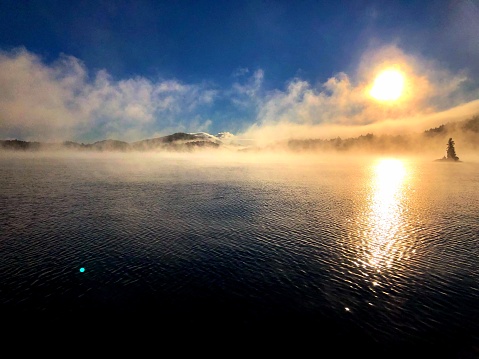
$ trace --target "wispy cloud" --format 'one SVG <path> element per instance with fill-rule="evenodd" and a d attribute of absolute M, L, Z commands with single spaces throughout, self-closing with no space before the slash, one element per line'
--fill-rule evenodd
<path fill-rule="evenodd" d="M 453 73 L 433 61 L 406 53 L 393 44 L 379 48 L 370 48 L 359 60 L 354 73 L 340 72 L 317 86 L 299 77 L 290 81 L 285 88 L 267 91 L 264 87 L 265 72 L 261 69 L 251 71 L 246 68 L 239 69 L 232 75 L 232 83 L 224 89 L 207 82 L 188 84 L 175 79 L 152 79 L 139 76 L 125 79 L 115 79 L 104 69 L 91 74 L 84 64 L 75 57 L 64 55 L 52 63 L 46 63 L 42 58 L 22 48 L 7 52 L 0 52 L 0 135 L 4 138 L 18 138 L 26 140 L 81 140 L 89 141 L 110 138 L 132 141 L 178 132 L 209 131 L 217 119 L 223 119 L 231 127 L 218 130 L 234 132 L 230 128 L 245 129 L 235 133 L 241 137 L 256 140 L 261 144 L 283 138 L 332 138 L 374 133 L 422 131 L 449 121 L 464 119 L 479 112 L 479 90 L 471 81 L 466 71 Z M 405 93 L 397 103 L 386 104 L 375 101 L 367 93 L 379 70 L 392 66 L 398 68 L 405 74 L 406 84 Z"/>
<path fill-rule="evenodd" d="M 357 136 L 368 133 L 403 132 L 420 131 L 445 122 L 465 118 L 478 112 L 479 89 L 467 88 L 468 78 L 466 72 L 454 73 L 440 67 L 437 63 L 407 54 L 393 44 L 377 49 L 372 49 L 366 52 L 360 61 L 354 74 L 339 73 L 316 87 L 299 78 L 292 80 L 284 90 L 276 90 L 267 94 L 258 113 L 256 122 L 242 135 L 249 138 L 254 138 L 261 144 L 277 138 L 333 138 L 339 136 Z M 405 74 L 406 82 L 405 92 L 400 101 L 388 104 L 377 102 L 369 96 L 369 89 L 380 70 L 389 67 L 396 67 Z"/>
<path fill-rule="evenodd" d="M 233 103 L 238 106 L 247 107 L 254 105 L 258 105 L 261 101 L 262 97 L 261 90 L 264 78 L 264 71 L 261 69 L 255 71 L 252 75 L 242 82 L 234 82 L 232 86 L 232 90 L 228 95 Z M 248 71 L 242 73 L 242 75 L 247 74 Z"/>
<path fill-rule="evenodd" d="M 38 56 L 24 49 L 18 49 L 11 52 L 0 53 L 0 132 L 2 136 L 38 140 L 60 140 L 85 137 L 99 139 L 112 137 L 125 140 L 136 140 L 171 131 L 191 128 L 207 130 L 212 121 L 197 114 L 201 108 L 210 106 L 214 101 L 218 91 L 202 84 L 184 84 L 176 80 L 162 80 L 154 81 L 142 77 L 138 77 L 122 80 L 115 80 L 104 70 L 99 71 L 90 77 L 84 64 L 76 58 L 64 55 L 53 63 L 47 64 Z"/>

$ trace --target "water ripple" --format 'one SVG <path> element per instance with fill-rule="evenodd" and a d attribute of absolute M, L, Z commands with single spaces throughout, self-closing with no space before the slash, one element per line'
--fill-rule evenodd
<path fill-rule="evenodd" d="M 346 328 L 374 341 L 392 343 L 398 340 L 436 340 L 460 334 L 473 338 L 479 331 L 477 301 L 479 294 L 479 226 L 476 219 L 478 201 L 470 201 L 472 191 L 479 190 L 475 175 L 463 178 L 472 189 L 465 185 L 451 193 L 443 186 L 439 170 L 420 164 L 393 187 L 386 183 L 379 185 L 372 166 L 349 168 L 333 167 L 302 168 L 302 175 L 273 166 L 264 168 L 241 166 L 207 168 L 189 163 L 190 169 L 171 163 L 148 167 L 121 168 L 107 162 L 54 160 L 39 165 L 33 161 L 11 161 L 0 159 L 3 165 L 0 169 L 0 224 L 2 231 L 0 274 L 0 301 L 5 313 L 19 311 L 63 314 L 93 310 L 154 315 L 164 318 L 188 318 L 202 322 L 208 315 L 211 320 L 254 326 L 260 323 L 280 323 L 275 318 L 300 318 L 295 324 L 315 323 L 316 331 L 325 325 L 339 333 Z M 426 181 L 423 177 L 440 179 L 435 182 Z M 457 210 L 448 211 L 452 202 Z"/>

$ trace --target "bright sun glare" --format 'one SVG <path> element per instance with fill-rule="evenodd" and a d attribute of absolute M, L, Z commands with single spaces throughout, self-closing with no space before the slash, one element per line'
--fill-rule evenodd
<path fill-rule="evenodd" d="M 406 172 L 402 161 L 394 159 L 384 159 L 378 163 L 375 169 L 376 175 L 376 180 L 378 188 L 377 195 L 379 195 L 382 199 L 391 197 L 391 194 L 396 192 L 400 183 L 402 182 Z"/>
<path fill-rule="evenodd" d="M 400 71 L 393 69 L 388 69 L 383 71 L 377 76 L 375 80 L 372 88 L 370 92 L 370 95 L 377 100 L 382 101 L 396 101 L 401 95 L 403 91 L 405 82 L 404 75 Z"/>

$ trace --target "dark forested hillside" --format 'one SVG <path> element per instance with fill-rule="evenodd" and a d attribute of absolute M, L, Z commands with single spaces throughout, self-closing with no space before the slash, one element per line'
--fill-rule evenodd
<path fill-rule="evenodd" d="M 279 142 L 267 148 L 248 148 L 252 150 L 260 150 L 264 149 L 273 150 L 277 148 L 286 149 L 296 152 L 309 151 L 337 151 L 341 152 L 354 151 L 360 151 L 380 153 L 400 152 L 411 153 L 445 148 L 449 138 L 453 137 L 459 149 L 479 150 L 479 114 L 469 119 L 462 121 L 443 124 L 439 127 L 426 130 L 422 133 L 414 135 L 377 135 L 370 133 L 355 138 L 309 139 L 291 139 L 285 142 Z M 111 139 L 96 142 L 92 144 L 87 144 L 70 141 L 59 143 L 51 143 L 31 142 L 19 140 L 0 140 L 0 150 L 34 151 L 47 150 L 107 151 L 190 151 L 207 148 L 221 148 L 223 144 L 220 138 L 204 133 L 193 134 L 180 132 L 165 136 L 130 143 Z"/>
<path fill-rule="evenodd" d="M 287 142 L 287 147 L 294 151 L 338 151 L 342 152 L 349 151 L 381 152 L 385 153 L 392 152 L 399 152 L 410 153 L 426 151 L 430 151 L 439 148 L 445 148 L 449 138 L 454 137 L 457 144 L 462 148 L 469 150 L 479 150 L 479 115 L 470 119 L 458 122 L 444 124 L 438 127 L 426 130 L 422 133 L 415 135 L 375 135 L 371 133 L 354 138 L 349 138 L 343 139 L 339 137 L 332 139 L 292 139 Z"/>

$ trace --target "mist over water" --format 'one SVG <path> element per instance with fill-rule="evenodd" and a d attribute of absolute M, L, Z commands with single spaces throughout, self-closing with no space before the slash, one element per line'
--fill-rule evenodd
<path fill-rule="evenodd" d="M 235 153 L 208 151 L 190 154 L 128 153 L 14 153 L 0 156 L 0 225 L 2 229 L 0 253 L 0 307 L 6 323 L 74 323 L 82 328 L 88 323 L 101 328 L 144 331 L 145 323 L 157 323 L 150 333 L 179 332 L 193 335 L 231 333 L 230 340 L 258 333 L 273 333 L 292 338 L 299 333 L 309 338 L 322 338 L 322 345 L 340 352 L 347 350 L 337 340 L 381 354 L 422 349 L 435 353 L 477 353 L 479 342 L 479 265 L 477 261 L 479 242 L 478 212 L 479 162 L 435 163 L 431 157 L 297 155 L 290 153 Z"/>

